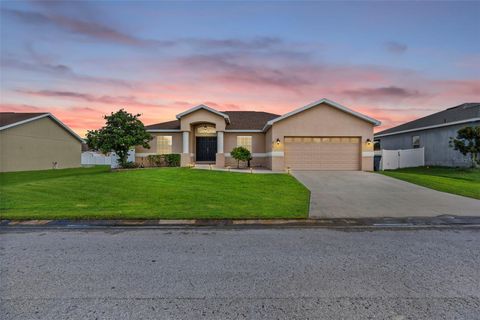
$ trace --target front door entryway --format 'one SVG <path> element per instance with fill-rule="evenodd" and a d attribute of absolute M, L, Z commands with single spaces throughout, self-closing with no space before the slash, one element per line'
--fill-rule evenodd
<path fill-rule="evenodd" d="M 216 158 L 217 148 L 217 137 L 196 137 L 196 161 L 206 161 L 215 162 Z"/>

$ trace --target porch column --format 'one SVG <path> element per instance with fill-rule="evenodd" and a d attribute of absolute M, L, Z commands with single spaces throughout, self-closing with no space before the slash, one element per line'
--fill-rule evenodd
<path fill-rule="evenodd" d="M 185 131 L 182 133 L 183 137 L 181 160 L 181 164 L 179 164 L 183 167 L 186 167 L 190 165 L 192 160 L 190 155 L 189 148 L 189 132 L 187 131 Z"/>
<path fill-rule="evenodd" d="M 225 167 L 225 163 L 224 146 L 224 132 L 222 131 L 217 131 L 217 145 L 216 164 L 215 162 L 216 167 Z"/>
<path fill-rule="evenodd" d="M 222 131 L 218 131 L 217 134 L 217 153 L 224 153 L 224 132 Z"/>
<path fill-rule="evenodd" d="M 189 133 L 188 131 L 184 131 L 183 134 L 183 149 L 182 153 L 187 154 L 189 153 Z"/>

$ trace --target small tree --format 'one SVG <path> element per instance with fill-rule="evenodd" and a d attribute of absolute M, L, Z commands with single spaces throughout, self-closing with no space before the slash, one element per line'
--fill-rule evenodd
<path fill-rule="evenodd" d="M 457 150 L 465 156 L 470 155 L 472 163 L 472 167 L 478 167 L 480 164 L 479 154 L 480 152 L 480 126 L 470 126 L 457 130 L 457 138 L 450 137 L 450 146 Z"/>
<path fill-rule="evenodd" d="M 251 155 L 250 151 L 246 148 L 241 146 L 237 147 L 235 147 L 230 153 L 232 157 L 236 160 L 237 160 L 237 168 L 239 168 L 239 162 L 242 161 L 248 161 L 251 159 Z"/>
<path fill-rule="evenodd" d="M 138 118 L 140 114 L 133 115 L 122 109 L 108 116 L 103 116 L 106 121 L 105 126 L 98 130 L 88 130 L 87 135 L 86 142 L 89 147 L 94 150 L 98 150 L 104 153 L 114 151 L 118 157 L 120 166 L 124 168 L 127 164 L 128 153 L 131 148 L 135 146 L 140 145 L 146 148 L 150 148 L 148 141 L 149 142 L 153 138 L 145 129 L 143 124 Z"/>

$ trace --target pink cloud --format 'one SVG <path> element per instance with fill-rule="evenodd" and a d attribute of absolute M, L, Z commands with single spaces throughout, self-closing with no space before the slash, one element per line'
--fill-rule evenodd
<path fill-rule="evenodd" d="M 331 99 L 382 121 L 381 130 L 458 104 L 477 100 L 480 95 L 480 80 L 432 79 L 411 70 L 365 65 L 333 65 L 307 60 L 290 62 L 283 56 L 274 56 L 267 60 L 251 54 L 221 54 L 193 56 L 156 62 L 149 61 L 140 69 L 146 80 L 136 83 L 135 87 L 116 86 L 111 83 L 84 83 L 72 89 L 19 89 L 5 95 L 10 103 L 5 103 L 2 108 L 9 107 L 19 111 L 29 111 L 37 105 L 52 105 L 47 110 L 61 115 L 70 126 L 79 132 L 97 128 L 103 124 L 102 116 L 123 107 L 130 112 L 141 113 L 144 123 L 149 124 L 175 119 L 175 115 L 194 105 L 203 103 L 220 110 L 255 110 L 282 114 L 324 97 Z M 28 106 L 21 103 L 28 101 Z"/>

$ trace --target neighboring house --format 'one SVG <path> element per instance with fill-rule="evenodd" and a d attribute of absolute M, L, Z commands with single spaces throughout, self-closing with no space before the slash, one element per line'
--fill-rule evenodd
<path fill-rule="evenodd" d="M 141 158 L 153 154 L 161 154 L 176 153 L 181 154 L 181 166 L 187 166 L 196 163 L 210 163 L 220 167 L 235 166 L 236 162 L 230 155 L 230 151 L 237 146 L 244 146 L 252 152 L 251 166 L 261 166 L 277 171 L 282 171 L 288 168 L 295 170 L 373 170 L 373 128 L 381 122 L 326 99 L 320 100 L 281 116 L 273 113 L 249 111 L 218 111 L 204 105 L 199 105 L 177 115 L 177 120 L 146 126 L 147 131 L 154 135 L 150 149 L 136 148 L 137 162 L 144 162 Z"/>
<path fill-rule="evenodd" d="M 425 117 L 382 131 L 375 134 L 375 141 L 381 149 L 393 150 L 419 148 L 423 147 L 425 151 L 425 165 L 452 166 L 469 166 L 471 162 L 470 158 L 463 155 L 449 146 L 450 137 L 456 137 L 458 129 L 468 126 L 480 126 L 480 103 L 465 103 Z"/>
<path fill-rule="evenodd" d="M 40 170 L 56 168 L 65 168 L 80 167 L 82 139 L 74 132 L 50 113 L 26 113 L 0 112 L 0 172 L 35 170 Z"/>

